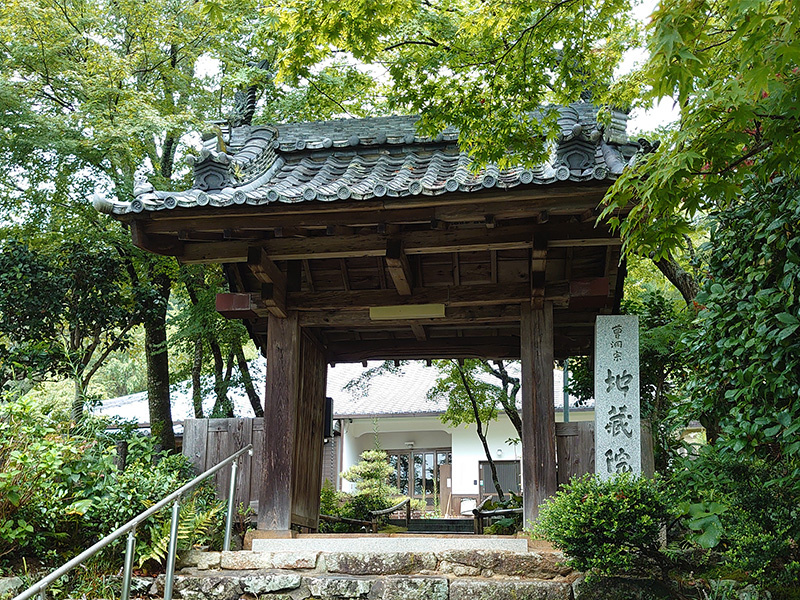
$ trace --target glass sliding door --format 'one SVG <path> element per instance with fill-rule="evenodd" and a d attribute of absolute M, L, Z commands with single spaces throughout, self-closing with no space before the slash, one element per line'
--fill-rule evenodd
<path fill-rule="evenodd" d="M 398 488 L 401 494 L 425 501 L 428 506 L 434 506 L 440 489 L 439 472 L 439 465 L 450 464 L 452 454 L 450 449 L 417 449 L 406 451 L 387 451 L 393 471 L 389 478 L 389 483 Z"/>

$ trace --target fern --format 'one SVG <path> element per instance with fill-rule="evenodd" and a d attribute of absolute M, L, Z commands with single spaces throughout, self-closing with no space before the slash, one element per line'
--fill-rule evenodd
<path fill-rule="evenodd" d="M 193 496 L 180 507 L 178 521 L 178 552 L 184 551 L 199 543 L 210 540 L 219 525 L 219 517 L 222 512 L 224 504 L 220 502 L 213 503 L 207 510 L 198 510 L 197 499 Z M 167 516 L 163 517 L 147 526 L 147 542 L 141 543 L 137 552 L 137 563 L 139 568 L 151 561 L 163 567 L 168 556 L 171 522 L 171 514 L 166 512 Z"/>

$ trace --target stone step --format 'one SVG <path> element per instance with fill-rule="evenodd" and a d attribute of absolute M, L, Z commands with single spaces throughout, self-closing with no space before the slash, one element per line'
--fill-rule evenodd
<path fill-rule="evenodd" d="M 359 552 L 382 552 L 387 553 L 406 552 L 419 553 L 426 552 L 469 551 L 474 550 L 524 552 L 528 550 L 528 538 L 460 536 L 437 537 L 427 536 L 379 537 L 375 535 L 355 537 L 327 537 L 275 539 L 252 539 L 252 550 L 256 552 L 352 552 L 355 548 Z"/>
<path fill-rule="evenodd" d="M 465 533 L 472 534 L 474 529 L 473 519 L 440 519 L 411 519 L 408 525 L 408 532 L 414 532 L 441 533 L 439 532 L 454 533 Z M 401 519 L 389 519 L 389 525 L 405 526 L 405 520 Z"/>
<path fill-rule="evenodd" d="M 574 600 L 573 584 L 580 575 L 563 565 L 564 555 L 546 547 L 533 550 L 515 551 L 486 549 L 431 549 L 438 537 L 407 536 L 367 538 L 368 542 L 386 543 L 398 539 L 406 542 L 426 542 L 427 548 L 421 551 L 368 551 L 363 536 L 341 538 L 350 544 L 349 551 L 333 552 L 315 550 L 272 552 L 247 551 L 213 552 L 190 551 L 182 557 L 174 587 L 176 599 L 197 600 L 554 600 Z M 138 578 L 135 586 L 137 597 L 156 598 L 163 593 L 164 579 L 162 575 L 155 579 Z M 306 537 L 318 547 L 323 537 Z M 444 541 L 460 541 L 457 536 L 443 536 Z M 473 538 L 485 544 L 493 538 Z"/>
<path fill-rule="evenodd" d="M 471 577 L 451 578 L 440 576 L 407 576 L 361 577 L 341 575 L 321 575 L 305 576 L 283 572 L 235 573 L 177 574 L 174 584 L 174 597 L 178 599 L 197 600 L 239 600 L 243 598 L 265 600 L 574 600 L 573 584 L 568 581 L 556 581 L 509 579 L 487 579 Z M 161 575 L 154 580 L 139 577 L 134 583 L 134 593 L 138 598 L 163 597 L 165 576 Z"/>

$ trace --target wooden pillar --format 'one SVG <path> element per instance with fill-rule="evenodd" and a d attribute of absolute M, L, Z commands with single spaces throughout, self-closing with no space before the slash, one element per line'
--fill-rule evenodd
<path fill-rule="evenodd" d="M 523 303 L 521 309 L 522 409 L 522 449 L 524 520 L 526 526 L 537 519 L 539 506 L 544 500 L 556 492 L 555 422 L 553 368 L 554 364 L 553 343 L 553 303 L 546 300 L 541 308 L 532 308 L 530 303 Z"/>
<path fill-rule="evenodd" d="M 326 366 L 324 354 L 316 342 L 308 334 L 301 331 L 296 313 L 290 313 L 286 319 L 269 314 L 268 328 L 264 431 L 264 449 L 259 492 L 258 529 L 281 532 L 288 532 L 293 524 L 313 529 L 318 528 L 320 486 L 322 461 L 326 378 Z"/>
<path fill-rule="evenodd" d="M 300 348 L 301 334 L 297 313 L 292 313 L 286 318 L 280 318 L 270 313 L 268 320 L 264 420 L 264 448 L 257 522 L 259 530 L 288 531 L 291 527 L 291 516 L 295 445 L 295 434 L 298 416 L 297 412 L 300 387 Z"/>
<path fill-rule="evenodd" d="M 295 474 L 293 478 L 292 501 L 292 522 L 312 530 L 318 530 L 324 441 L 324 417 L 325 413 L 327 365 L 322 347 L 308 333 L 304 332 L 301 335 L 301 364 L 298 420 L 295 428 L 294 462 Z"/>

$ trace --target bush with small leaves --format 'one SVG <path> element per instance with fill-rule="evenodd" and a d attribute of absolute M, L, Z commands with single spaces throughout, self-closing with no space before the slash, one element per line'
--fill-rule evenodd
<path fill-rule="evenodd" d="M 604 576 L 628 574 L 657 566 L 665 579 L 672 562 L 660 551 L 660 533 L 670 519 L 670 504 L 663 483 L 658 479 L 635 478 L 626 473 L 604 481 L 591 475 L 573 479 L 541 507 L 539 519 L 534 528 L 534 533 L 549 540 L 568 556 L 568 564 L 577 570 L 588 571 Z"/>

